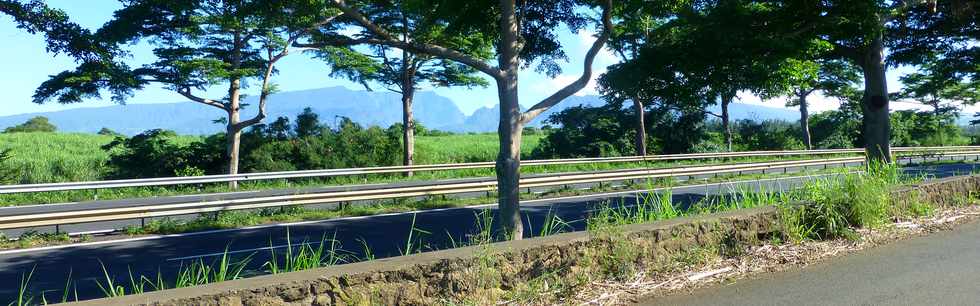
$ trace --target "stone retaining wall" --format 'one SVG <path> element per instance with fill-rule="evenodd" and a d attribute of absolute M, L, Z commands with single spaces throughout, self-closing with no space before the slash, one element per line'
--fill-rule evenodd
<path fill-rule="evenodd" d="M 622 257 L 639 267 L 653 267 L 676 254 L 706 247 L 723 247 L 729 244 L 755 244 L 779 232 L 779 213 L 775 207 L 764 207 L 626 226 L 614 232 L 599 234 L 584 232 L 568 233 L 538 238 L 445 250 L 276 275 L 270 275 L 187 288 L 175 289 L 123 297 L 79 302 L 78 305 L 430 305 L 482 296 L 491 296 L 545 274 L 566 278 L 580 277 L 596 269 L 616 269 L 616 260 Z M 896 198 L 907 198 L 909 194 L 942 205 L 951 205 L 980 189 L 980 178 L 971 176 L 945 179 L 897 191 Z"/>

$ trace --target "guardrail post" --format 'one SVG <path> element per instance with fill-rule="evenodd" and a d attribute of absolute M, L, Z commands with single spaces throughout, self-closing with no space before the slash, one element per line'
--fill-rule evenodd
<path fill-rule="evenodd" d="M 57 235 L 61 233 L 60 229 L 60 225 L 56 224 L 55 227 L 55 234 Z"/>

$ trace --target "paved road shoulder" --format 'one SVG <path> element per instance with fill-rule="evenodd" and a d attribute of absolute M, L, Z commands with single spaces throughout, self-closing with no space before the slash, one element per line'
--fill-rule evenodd
<path fill-rule="evenodd" d="M 771 274 L 726 285 L 720 285 L 688 293 L 643 300 L 639 305 L 914 305 L 977 305 L 980 300 L 980 221 L 973 221 L 951 230 L 891 243 L 850 255 L 831 259 L 808 267 Z"/>

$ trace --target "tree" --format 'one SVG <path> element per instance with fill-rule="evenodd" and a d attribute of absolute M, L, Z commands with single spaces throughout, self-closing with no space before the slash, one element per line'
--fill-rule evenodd
<path fill-rule="evenodd" d="M 974 44 L 980 32 L 973 16 L 975 8 L 969 1 L 957 0 L 862 1 L 841 1 L 787 1 L 785 16 L 789 22 L 803 26 L 804 38 L 821 40 L 831 44 L 833 48 L 827 58 L 846 60 L 861 68 L 864 79 L 864 94 L 861 105 L 863 138 L 869 160 L 891 162 L 890 145 L 889 95 L 886 82 L 887 65 L 917 64 L 930 56 L 938 56 L 965 70 L 971 70 L 976 74 L 975 61 L 978 47 Z M 889 54 L 886 58 L 885 48 L 889 48 Z"/>
<path fill-rule="evenodd" d="M 340 15 L 337 11 L 325 8 L 316 1 L 275 1 L 271 0 L 231 1 L 191 1 L 136 0 L 126 2 L 123 8 L 115 12 L 114 17 L 94 34 L 94 40 L 121 46 L 144 40 L 153 43 L 156 62 L 133 69 L 118 60 L 97 65 L 82 64 L 74 70 L 63 72 L 42 84 L 35 94 L 35 102 L 41 103 L 53 99 L 63 103 L 81 102 L 83 98 L 100 97 L 100 88 L 109 88 L 117 102 L 122 102 L 135 90 L 141 89 L 150 84 L 159 84 L 191 101 L 225 111 L 227 174 L 238 174 L 241 131 L 262 121 L 266 116 L 267 97 L 274 92 L 276 87 L 271 81 L 277 62 L 289 54 L 293 43 L 308 32 L 330 30 L 329 23 Z M 243 91 L 249 80 L 259 80 L 258 113 L 254 117 L 242 120 L 241 116 Z M 194 92 L 221 85 L 227 86 L 227 94 L 221 98 L 202 97 Z"/>
<path fill-rule="evenodd" d="M 786 106 L 798 106 L 800 113 L 800 119 L 801 139 L 806 149 L 813 149 L 813 143 L 810 130 L 810 118 L 808 97 L 815 92 L 819 91 L 828 96 L 841 96 L 846 89 L 860 81 L 860 76 L 854 66 L 847 62 L 838 60 L 803 59 L 789 58 L 780 70 L 786 83 L 784 89 L 778 89 L 773 92 L 764 93 L 763 98 L 770 98 L 774 95 L 786 95 L 792 97 L 786 102 Z"/>
<path fill-rule="evenodd" d="M 294 132 L 296 136 L 300 138 L 319 135 L 322 128 L 320 124 L 319 116 L 317 113 L 313 112 L 311 108 L 307 107 L 296 117 L 295 129 Z M 285 120 L 288 125 L 288 119 L 284 118 L 280 118 Z M 277 120 L 277 123 L 282 121 Z"/>
<path fill-rule="evenodd" d="M 661 26 L 642 29 L 647 33 L 635 56 L 621 64 L 613 66 L 600 82 L 606 97 L 630 97 L 651 103 L 672 104 L 680 108 L 699 107 L 706 114 L 718 117 L 721 121 L 728 150 L 732 150 L 733 136 L 729 107 L 741 90 L 759 93 L 772 92 L 784 87 L 785 79 L 778 69 L 784 60 L 814 47 L 814 41 L 797 39 L 797 26 L 773 26 L 770 22 L 780 11 L 781 3 L 758 3 L 750 1 L 708 1 L 687 4 L 676 8 Z M 720 103 L 721 114 L 706 110 L 709 106 Z M 758 31 L 762 27 L 772 32 Z"/>
<path fill-rule="evenodd" d="M 618 25 L 608 41 L 609 48 L 624 61 L 630 61 L 636 59 L 640 54 L 641 47 L 650 39 L 650 33 L 662 24 L 661 20 L 665 18 L 673 8 L 640 1 L 630 1 L 617 8 L 616 14 L 618 21 Z M 635 93 L 629 94 L 622 92 L 614 94 L 605 94 L 604 98 L 609 102 L 621 104 L 629 100 L 633 105 L 635 125 L 635 138 L 634 143 L 636 155 L 643 156 L 647 155 L 647 138 L 645 116 L 645 109 L 647 100 Z M 609 74 L 607 73 L 600 77 L 600 83 L 610 81 L 605 79 Z M 607 88 L 610 86 L 602 86 L 600 88 Z M 625 82 L 629 80 L 616 80 Z"/>
<path fill-rule="evenodd" d="M 980 101 L 979 82 L 965 82 L 962 76 L 951 74 L 942 66 L 942 62 L 934 59 L 921 65 L 922 70 L 899 77 L 903 85 L 902 90 L 892 96 L 897 99 L 912 99 L 921 104 L 931 107 L 934 115 L 937 119 L 946 114 L 958 112 L 957 104 L 971 105 Z"/>
<path fill-rule="evenodd" d="M 24 123 L 16 126 L 6 128 L 3 133 L 22 133 L 45 132 L 53 132 L 57 131 L 57 127 L 49 122 L 49 118 L 41 116 L 37 116 L 30 119 Z"/>
<path fill-rule="evenodd" d="M 477 70 L 460 63 L 407 49 L 396 50 L 386 45 L 374 45 L 369 47 L 363 56 L 354 55 L 357 50 L 343 47 L 348 43 L 335 40 L 330 37 L 314 36 L 310 42 L 300 45 L 319 47 L 318 56 L 331 64 L 333 70 L 332 75 L 341 75 L 363 84 L 369 90 L 368 80 L 379 83 L 386 89 L 401 95 L 402 123 L 403 165 L 410 166 L 414 161 L 415 125 L 413 106 L 415 93 L 423 83 L 441 87 L 460 86 L 471 87 L 488 85 L 486 80 L 475 75 Z M 429 3 L 416 1 L 384 1 L 382 5 L 369 6 L 360 11 L 370 20 L 402 41 L 441 45 L 484 59 L 490 58 L 492 53 L 490 43 L 482 39 L 484 35 L 479 32 L 468 36 L 456 36 L 447 24 L 433 21 L 438 17 L 438 7 Z M 365 37 L 373 35 L 364 28 L 359 35 Z M 406 172 L 407 177 L 413 172 Z"/>
<path fill-rule="evenodd" d="M 590 3 L 573 0 L 523 1 L 519 5 L 513 0 L 499 0 L 496 5 L 480 1 L 451 1 L 441 2 L 448 11 L 442 17 L 454 19 L 448 23 L 471 28 L 469 33 L 493 33 L 492 38 L 496 45 L 497 65 L 491 65 L 478 56 L 438 44 L 414 41 L 405 42 L 376 24 L 356 8 L 341 0 L 332 0 L 344 13 L 368 31 L 373 36 L 360 38 L 358 42 L 395 47 L 459 62 L 492 77 L 497 85 L 500 104 L 500 121 L 498 132 L 500 149 L 496 163 L 500 219 L 506 234 L 513 239 L 521 239 L 523 235 L 519 198 L 520 162 L 520 149 L 523 127 L 543 112 L 585 87 L 591 78 L 593 61 L 608 39 L 613 29 L 611 0 L 600 1 L 602 27 L 596 40 L 586 53 L 582 75 L 570 84 L 522 112 L 519 103 L 518 94 L 519 70 L 537 61 L 537 69 L 553 75 L 561 71 L 555 61 L 566 57 L 554 33 L 561 23 L 576 32 L 589 24 L 588 14 L 579 8 Z"/>
<path fill-rule="evenodd" d="M 123 136 L 122 134 L 115 131 L 106 127 L 102 127 L 97 133 L 97 135 L 108 136 L 118 137 L 119 136 Z"/>

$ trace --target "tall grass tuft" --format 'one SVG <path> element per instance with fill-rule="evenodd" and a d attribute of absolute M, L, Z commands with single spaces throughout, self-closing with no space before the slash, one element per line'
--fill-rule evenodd
<path fill-rule="evenodd" d="M 301 243 L 294 249 L 289 231 L 287 229 L 285 251 L 281 260 L 277 255 L 270 239 L 270 251 L 271 255 L 270 260 L 263 265 L 270 273 L 275 274 L 313 269 L 325 266 L 341 264 L 348 261 L 349 254 L 343 253 L 340 249 L 340 244 L 336 237 L 336 232 L 332 238 L 327 239 L 325 232 L 315 248 L 312 243 L 305 241 Z M 367 247 L 366 243 L 362 243 L 365 249 L 366 255 L 373 257 Z M 329 244 L 329 248 L 325 247 Z"/>
<path fill-rule="evenodd" d="M 783 209 L 783 221 L 788 230 L 788 234 L 792 240 L 813 239 L 848 238 L 854 235 L 852 228 L 873 228 L 883 225 L 891 218 L 898 217 L 890 194 L 895 186 L 916 182 L 917 178 L 906 176 L 896 164 L 871 163 L 866 171 L 854 173 L 846 173 L 808 181 L 797 192 L 797 198 L 801 199 L 806 205 L 794 208 Z"/>
<path fill-rule="evenodd" d="M 22 273 L 20 283 L 18 289 L 18 294 L 16 300 L 7 305 L 25 306 L 33 304 L 34 297 L 30 294 L 29 289 L 29 285 L 33 276 L 36 266 L 27 273 Z"/>
<path fill-rule="evenodd" d="M 421 229 L 416 227 L 416 220 L 417 214 L 413 214 L 412 217 L 411 227 L 410 228 L 404 249 L 399 249 L 400 255 L 407 255 L 419 253 L 423 252 L 425 246 L 424 237 L 431 234 L 431 232 Z"/>

